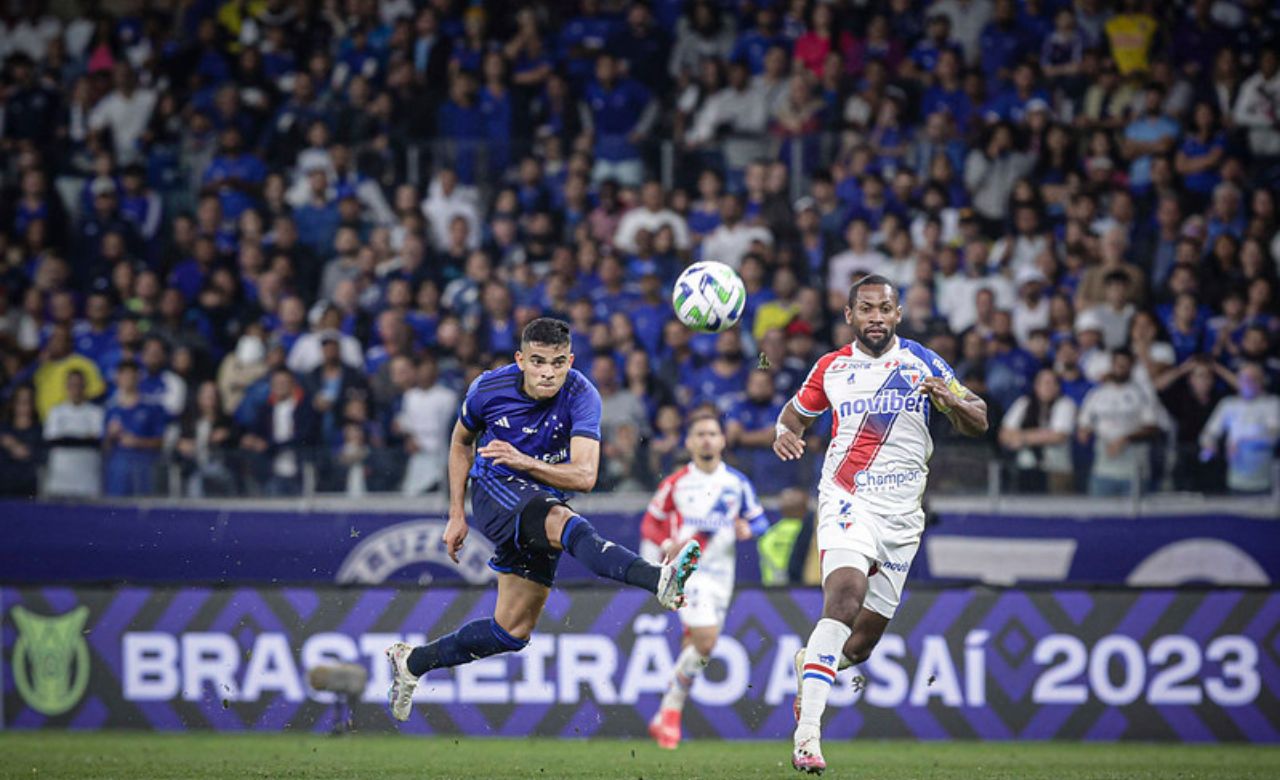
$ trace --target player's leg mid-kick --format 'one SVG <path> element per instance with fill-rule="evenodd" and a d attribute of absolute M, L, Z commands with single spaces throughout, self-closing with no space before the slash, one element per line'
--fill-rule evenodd
<path fill-rule="evenodd" d="M 393 677 L 388 699 L 395 719 L 408 719 L 417 682 L 427 672 L 521 649 L 529 642 L 554 580 L 560 555 L 566 551 L 599 576 L 650 591 L 667 610 L 682 604 L 685 582 L 697 567 L 701 551 L 697 541 L 689 541 L 670 562 L 659 566 L 600 536 L 590 521 L 573 511 L 567 503 L 572 491 L 589 491 L 595 484 L 599 467 L 601 398 L 589 379 L 574 369 L 569 326 L 557 320 L 540 317 L 525 327 L 514 364 L 483 373 L 472 383 L 461 406 L 449 449 L 449 518 L 442 538 L 455 564 L 469 532 L 464 495 L 471 484 L 471 521 L 495 547 L 489 566 L 500 574 L 495 615 L 471 622 L 419 648 L 398 641 L 386 650 Z"/>
<path fill-rule="evenodd" d="M 589 521 L 567 508 L 540 497 L 530 501 L 521 513 L 517 537 L 532 556 L 499 575 L 498 597 L 493 617 L 474 620 L 453 632 L 417 648 L 399 641 L 386 650 L 393 674 L 389 698 L 393 717 L 406 721 L 411 713 L 413 693 L 421 677 L 431 670 L 456 666 L 505 652 L 517 652 L 527 646 L 549 594 L 560 551 L 567 551 L 599 576 L 651 591 L 663 607 L 674 610 L 683 604 L 685 583 L 697 567 L 701 549 L 697 541 L 686 543 L 671 561 L 661 565 L 651 564 L 624 547 L 601 538 Z M 526 533 L 527 518 L 545 515 L 546 534 Z"/>

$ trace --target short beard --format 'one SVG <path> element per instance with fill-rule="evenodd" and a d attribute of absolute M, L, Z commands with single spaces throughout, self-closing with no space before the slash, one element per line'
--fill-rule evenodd
<path fill-rule="evenodd" d="M 883 353 L 892 342 L 895 335 L 895 329 L 891 328 L 887 328 L 884 337 L 878 341 L 872 341 L 862 330 L 855 328 L 855 339 L 870 352 L 878 356 Z"/>

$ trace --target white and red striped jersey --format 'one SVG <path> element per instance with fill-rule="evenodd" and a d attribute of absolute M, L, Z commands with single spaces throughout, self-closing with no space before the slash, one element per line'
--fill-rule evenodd
<path fill-rule="evenodd" d="M 748 522 L 757 536 L 767 528 L 768 521 L 753 486 L 744 474 L 722 462 L 712 471 L 708 473 L 691 464 L 684 466 L 663 480 L 648 507 L 642 525 L 642 538 L 659 545 L 670 538 L 681 544 L 692 538 L 698 539 L 703 551 L 697 574 L 725 580 L 732 583 L 736 558 L 736 541 L 735 522 L 739 517 Z"/>
<path fill-rule="evenodd" d="M 952 392 L 962 397 L 969 392 L 957 381 L 951 368 L 936 353 L 909 339 L 895 338 L 896 343 L 881 356 L 872 358 L 853 343 L 820 357 L 791 402 L 796 411 L 811 419 L 830 409 L 833 415 L 832 435 L 825 457 L 819 488 L 820 495 L 850 500 L 857 506 L 881 515 L 905 515 L 920 510 L 933 445 L 928 426 L 932 406 L 928 396 L 920 392 L 921 381 L 930 375 L 944 378 Z"/>

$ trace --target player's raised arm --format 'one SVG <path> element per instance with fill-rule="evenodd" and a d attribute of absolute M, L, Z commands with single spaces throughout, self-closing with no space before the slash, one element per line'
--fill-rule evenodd
<path fill-rule="evenodd" d="M 468 532 L 466 517 L 465 500 L 468 476 L 475 456 L 474 446 L 477 434 L 471 430 L 460 419 L 455 424 L 451 439 L 448 461 L 449 501 L 449 518 L 444 535 L 444 539 L 450 556 L 454 562 L 458 562 L 457 552 L 461 549 Z"/>
<path fill-rule="evenodd" d="M 587 436 L 573 436 L 570 441 L 570 461 L 561 463 L 551 464 L 524 454 L 507 442 L 495 439 L 480 448 L 479 453 L 496 464 L 525 473 L 540 482 L 558 489 L 579 492 L 589 492 L 597 482 L 600 450 L 600 440 Z"/>

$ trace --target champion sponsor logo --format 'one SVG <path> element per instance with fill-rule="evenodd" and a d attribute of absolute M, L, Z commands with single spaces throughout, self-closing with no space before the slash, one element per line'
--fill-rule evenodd
<path fill-rule="evenodd" d="M 494 423 L 496 427 L 509 428 L 511 427 L 507 417 L 504 416 Z"/>
<path fill-rule="evenodd" d="M 923 412 L 925 405 L 925 397 L 915 393 L 908 393 L 897 391 L 887 391 L 878 393 L 870 398 L 861 398 L 850 401 L 841 402 L 838 409 L 840 416 L 858 415 L 869 413 L 873 414 L 907 412 Z"/>
<path fill-rule="evenodd" d="M 907 573 L 910 567 L 909 563 L 902 562 L 882 561 L 878 564 L 881 569 L 900 573 Z"/>
<path fill-rule="evenodd" d="M 526 434 L 536 434 L 539 430 L 536 428 L 526 427 L 522 427 L 522 432 Z"/>
<path fill-rule="evenodd" d="M 854 476 L 854 484 L 860 490 L 876 491 L 897 489 L 906 486 L 918 484 L 923 478 L 922 472 L 915 470 L 900 472 L 874 473 L 864 470 L 857 472 Z"/>

